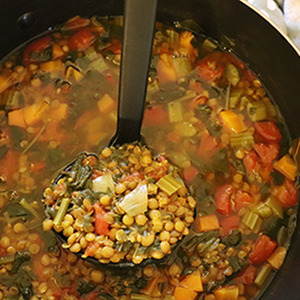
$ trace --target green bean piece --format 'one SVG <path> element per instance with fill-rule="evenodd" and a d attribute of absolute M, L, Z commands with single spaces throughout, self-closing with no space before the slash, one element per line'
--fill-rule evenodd
<path fill-rule="evenodd" d="M 270 265 L 268 264 L 264 264 L 255 279 L 254 283 L 260 287 L 262 287 L 264 285 L 268 278 L 270 274 L 272 269 Z"/>

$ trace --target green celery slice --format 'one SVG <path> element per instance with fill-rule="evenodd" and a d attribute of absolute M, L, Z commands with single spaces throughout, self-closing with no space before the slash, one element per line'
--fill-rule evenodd
<path fill-rule="evenodd" d="M 177 180 L 170 174 L 163 176 L 157 183 L 156 183 L 159 188 L 170 196 L 171 195 L 177 191 L 184 185 Z"/>

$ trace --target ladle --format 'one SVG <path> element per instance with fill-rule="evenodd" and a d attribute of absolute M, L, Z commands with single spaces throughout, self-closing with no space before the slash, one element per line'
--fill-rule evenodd
<path fill-rule="evenodd" d="M 118 146 L 129 143 L 141 141 L 141 129 L 147 86 L 149 68 L 152 51 L 153 37 L 154 33 L 156 12 L 157 0 L 125 0 L 124 34 L 122 48 L 120 76 L 119 93 L 117 129 L 115 134 L 110 142 L 110 146 Z M 119 263 L 109 263 L 104 265 L 110 267 L 124 268 L 136 266 L 130 262 L 121 262 Z M 97 259 L 87 256 L 86 260 L 94 264 L 101 264 Z M 67 238 L 60 233 L 54 231 L 61 241 L 65 243 Z M 144 260 L 139 266 L 143 264 L 153 262 L 152 258 Z M 63 169 L 68 172 L 72 168 L 73 162 Z M 61 174 L 53 181 L 55 183 L 64 176 Z M 81 256 L 82 252 L 77 254 Z"/>

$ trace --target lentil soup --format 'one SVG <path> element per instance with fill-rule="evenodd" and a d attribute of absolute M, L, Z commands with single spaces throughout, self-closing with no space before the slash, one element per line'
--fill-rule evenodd
<path fill-rule="evenodd" d="M 0 211 L 0 299 L 130 299 L 143 300 L 154 299 L 177 300 L 245 300 L 256 299 L 283 263 L 295 227 L 298 193 L 295 183 L 296 169 L 293 159 L 288 152 L 290 141 L 281 116 L 262 84 L 246 65 L 211 39 L 196 33 L 179 23 L 175 28 L 157 24 L 149 77 L 148 91 L 142 131 L 150 151 L 138 145 L 128 146 L 131 160 L 122 161 L 113 152 L 118 149 L 104 148 L 113 134 L 116 125 L 118 80 L 122 32 L 122 18 L 81 18 L 77 16 L 56 29 L 18 49 L 2 61 L 0 75 Z M 44 206 L 41 200 L 52 202 L 54 190 L 59 197 L 65 194 L 64 184 L 52 191 L 51 178 L 55 178 L 56 172 L 83 151 L 100 153 L 99 160 L 106 162 L 113 175 L 129 176 L 145 167 L 150 158 L 165 157 L 156 164 L 161 170 L 166 161 L 175 167 L 184 183 L 173 172 L 173 168 L 143 179 L 148 191 L 143 194 L 143 208 L 131 217 L 132 205 L 124 206 L 122 218 L 109 212 L 112 199 L 120 205 L 129 194 L 137 188 L 138 182 L 126 179 L 117 186 L 119 178 L 111 176 L 105 190 L 98 191 L 88 186 L 78 199 L 89 213 L 71 213 L 68 203 L 60 203 L 44 217 Z M 138 265 L 134 268 L 119 271 L 102 266 L 94 266 L 75 255 L 95 239 L 101 248 L 98 258 L 105 263 L 112 259 L 117 262 L 128 254 L 115 258 L 111 247 L 131 235 L 133 239 L 125 242 L 137 250 L 127 257 Z M 142 257 L 137 251 L 144 249 L 139 244 L 149 233 L 154 246 L 147 257 L 161 258 L 166 253 L 163 264 L 138 267 Z M 170 182 L 181 187 L 172 192 L 159 191 L 159 181 L 174 175 Z M 51 230 L 53 223 L 68 236 L 68 242 L 62 247 Z M 149 222 L 148 232 L 136 230 L 144 222 Z M 182 242 L 172 250 L 168 248 L 184 235 Z M 103 175 L 97 165 L 95 180 Z M 169 217 L 164 219 L 159 212 L 162 207 Z M 82 163 L 89 173 L 93 165 Z"/>

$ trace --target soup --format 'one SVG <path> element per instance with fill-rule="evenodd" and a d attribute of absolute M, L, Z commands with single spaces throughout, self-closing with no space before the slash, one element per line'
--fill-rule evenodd
<path fill-rule="evenodd" d="M 116 123 L 117 94 L 122 32 L 122 18 L 86 18 L 74 17 L 65 24 L 17 50 L 3 60 L 0 77 L 1 123 L 0 165 L 1 181 L 0 299 L 175 299 L 236 300 L 255 299 L 283 263 L 295 225 L 298 193 L 294 184 L 296 169 L 293 159 L 288 153 L 290 141 L 281 116 L 261 83 L 245 65 L 225 49 L 221 49 L 215 41 L 191 31 L 188 22 L 177 24 L 175 29 L 158 23 L 155 35 L 142 133 L 153 155 L 163 155 L 175 166 L 193 198 L 196 217 L 185 237 L 165 258 L 162 263 L 127 269 L 120 271 L 102 266 L 95 266 L 80 258 L 60 244 L 52 231 L 45 231 L 43 193 L 59 170 L 83 151 L 96 152 L 106 146 L 113 134 Z M 171 222 L 154 235 L 161 242 L 173 243 L 181 234 Z M 167 208 L 170 215 L 180 214 L 185 204 L 174 193 L 166 197 L 170 203 Z M 147 207 L 154 210 L 158 203 L 147 198 Z M 67 213 L 61 222 L 69 226 L 72 221 Z M 83 248 L 85 243 L 81 236 L 76 242 Z M 106 226 L 110 233 L 117 219 Z M 191 226 L 186 216 L 182 221 L 185 227 Z M 105 214 L 104 202 L 96 199 Z M 93 208 L 90 216 L 93 223 L 96 216 Z"/>

